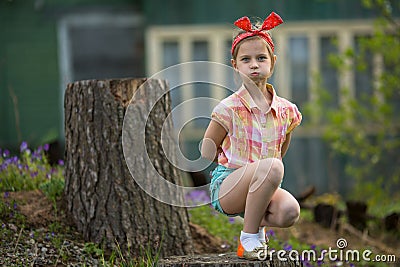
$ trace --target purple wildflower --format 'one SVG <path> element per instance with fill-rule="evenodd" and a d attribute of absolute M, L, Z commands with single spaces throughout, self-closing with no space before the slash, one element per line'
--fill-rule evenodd
<path fill-rule="evenodd" d="M 9 196 L 9 192 L 5 191 L 7 192 L 4 192 L 4 198 L 8 198 Z"/>
<path fill-rule="evenodd" d="M 315 246 L 314 244 L 310 246 L 310 249 L 315 251 L 316 249 L 316 244 Z"/>
<path fill-rule="evenodd" d="M 3 229 L 7 226 L 3 223 L 2 226 Z"/>
<path fill-rule="evenodd" d="M 196 204 L 200 204 L 209 203 L 210 201 L 210 199 L 206 191 L 204 190 L 193 190 L 185 196 L 191 202 Z"/>
<path fill-rule="evenodd" d="M 11 163 L 17 165 L 19 161 L 18 157 L 16 156 L 15 156 L 11 158 Z"/>
<path fill-rule="evenodd" d="M 32 154 L 32 160 L 40 160 L 41 158 L 41 154 L 36 151 L 35 150 Z"/>
<path fill-rule="evenodd" d="M 45 144 L 43 147 L 44 151 L 48 151 L 49 149 L 49 144 Z"/>
<path fill-rule="evenodd" d="M 26 141 L 23 141 L 20 146 L 20 152 L 24 152 L 28 147 L 28 145 Z"/>
<path fill-rule="evenodd" d="M 3 157 L 6 158 L 10 155 L 10 151 L 6 149 L 6 150 L 3 151 Z"/>
<path fill-rule="evenodd" d="M 35 178 L 38 174 L 38 171 L 34 171 L 36 172 L 31 172 L 30 174 L 31 178 Z"/>
<path fill-rule="evenodd" d="M 267 235 L 271 237 L 274 237 L 275 235 L 274 231 L 271 229 L 267 231 Z"/>
<path fill-rule="evenodd" d="M 58 165 L 63 166 L 64 166 L 64 162 L 61 158 L 59 161 L 58 159 Z"/>
<path fill-rule="evenodd" d="M 15 209 L 17 209 L 17 204 L 18 203 L 14 202 L 13 207 Z"/>
<path fill-rule="evenodd" d="M 231 217 L 229 217 L 229 223 L 233 224 L 235 221 L 235 219 Z"/>
<path fill-rule="evenodd" d="M 284 250 L 287 251 L 291 251 L 292 249 L 292 245 L 285 243 L 283 247 Z"/>

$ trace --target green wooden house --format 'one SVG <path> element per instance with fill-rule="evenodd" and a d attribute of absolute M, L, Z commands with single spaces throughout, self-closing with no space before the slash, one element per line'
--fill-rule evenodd
<path fill-rule="evenodd" d="M 285 22 L 273 33 L 278 61 L 272 80 L 278 94 L 295 102 L 301 110 L 305 103 L 312 97 L 313 75 L 317 73 L 323 77 L 325 87 L 334 95 L 336 103 L 340 103 L 339 88 L 347 87 L 355 97 L 373 90 L 371 80 L 375 71 L 372 62 L 368 70 L 371 76 L 353 71 L 338 73 L 328 62 L 328 54 L 358 46 L 358 37 L 371 34 L 375 12 L 363 8 L 358 0 L 287 0 L 283 1 L 197 0 L 51 0 L 2 0 L 0 7 L 0 147 L 17 149 L 22 140 L 33 146 L 56 141 L 63 144 L 63 94 L 67 83 L 78 80 L 135 77 L 149 77 L 175 64 L 194 61 L 210 61 L 229 65 L 233 21 L 244 15 L 265 18 L 272 10 L 281 15 Z M 311 130 L 301 127 L 296 130 L 291 147 L 285 159 L 290 167 L 286 168 L 286 187 L 297 194 L 309 185 L 314 184 L 320 193 L 328 191 L 339 191 L 345 194 L 350 185 L 345 177 L 340 159 L 330 158 L 328 148 L 321 138 L 319 129 Z M 189 121 L 200 108 L 211 112 L 212 104 L 205 106 L 188 105 L 174 118 L 176 125 L 186 125 L 180 130 L 183 153 L 190 159 L 199 158 L 198 143 L 209 121 L 204 117 Z M 220 99 L 230 93 L 206 84 L 183 85 L 171 91 L 174 107 L 193 97 L 208 97 Z M 208 77 L 213 73 L 187 68 L 184 75 Z M 223 83 L 234 86 L 228 72 L 218 77 Z M 173 75 L 169 79 L 174 80 L 181 78 Z"/>

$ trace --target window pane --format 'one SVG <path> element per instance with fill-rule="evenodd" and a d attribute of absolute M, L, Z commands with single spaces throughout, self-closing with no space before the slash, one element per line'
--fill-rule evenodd
<path fill-rule="evenodd" d="M 73 76 L 74 80 L 119 78 L 130 77 L 140 77 L 144 75 L 143 38 L 141 29 L 130 26 L 106 26 L 99 21 L 99 25 L 87 26 L 72 26 L 69 30 L 71 45 L 71 54 L 73 66 Z"/>
<path fill-rule="evenodd" d="M 197 61 L 209 61 L 209 46 L 207 41 L 194 41 L 192 44 L 192 60 Z M 193 87 L 194 92 L 193 96 L 196 98 L 201 97 L 210 97 L 210 84 L 206 82 L 198 82 L 193 84 L 192 89 Z M 197 65 L 193 65 L 192 74 L 195 80 L 206 81 L 210 81 L 211 79 L 209 69 L 206 69 L 202 64 L 197 67 Z M 201 103 L 194 101 L 192 106 L 193 110 L 194 117 L 196 117 L 197 110 L 205 109 L 209 109 L 211 114 L 211 106 L 203 106 L 206 105 L 203 100 Z M 208 124 L 208 120 L 203 119 L 199 118 L 194 118 L 192 127 L 196 127 L 205 128 Z"/>
<path fill-rule="evenodd" d="M 232 67 L 231 61 L 232 57 L 231 52 L 232 41 L 233 40 L 229 39 L 225 41 L 225 49 L 224 47 L 225 53 L 225 64 L 231 68 L 226 68 L 226 72 L 225 75 L 226 79 L 225 83 L 228 87 L 225 96 L 229 96 L 232 92 L 237 90 L 241 85 L 241 83 L 240 79 L 235 78 L 234 71 Z"/>
<path fill-rule="evenodd" d="M 178 64 L 180 60 L 179 55 L 179 43 L 176 41 L 164 41 L 162 44 L 162 65 L 164 69 L 174 65 Z M 172 109 L 176 107 L 182 101 L 181 96 L 181 91 L 180 87 L 174 88 L 175 85 L 179 84 L 180 78 L 180 73 L 176 72 L 166 72 L 165 78 L 169 83 L 171 87 L 170 89 L 171 105 Z M 173 121 L 176 126 L 181 119 L 180 114 L 173 113 Z"/>
<path fill-rule="evenodd" d="M 192 44 L 192 59 L 195 61 L 206 61 L 209 59 L 208 46 L 208 42 L 206 41 L 194 41 Z"/>
<path fill-rule="evenodd" d="M 194 41 L 192 44 L 192 61 L 209 61 L 208 45 L 208 41 Z M 199 81 L 210 81 L 211 77 L 210 78 L 210 73 L 208 68 L 204 68 L 204 64 L 193 64 L 193 68 L 191 70 L 193 79 Z M 208 97 L 210 94 L 209 89 L 209 85 L 205 83 L 198 83 L 193 86 L 194 90 L 194 97 Z"/>
<path fill-rule="evenodd" d="M 308 85 L 309 73 L 308 69 L 309 59 L 309 46 L 307 37 L 300 37 L 291 37 L 289 40 L 289 58 L 290 66 L 288 66 L 290 69 L 291 78 L 292 100 L 301 108 L 304 103 L 308 101 Z"/>
<path fill-rule="evenodd" d="M 179 49 L 178 42 L 176 41 L 165 41 L 167 42 L 163 42 L 162 47 L 163 51 L 162 56 L 163 54 L 163 64 L 162 64 L 164 68 L 174 65 L 179 63 Z"/>
<path fill-rule="evenodd" d="M 391 105 L 393 105 L 393 110 L 394 114 L 400 114 L 400 91 L 398 90 L 393 90 L 393 85 L 387 85 L 390 86 L 385 88 L 387 89 L 383 91 L 387 92 L 385 91 L 387 90 L 392 93 L 387 94 L 387 102 Z M 400 77 L 399 73 L 400 71 L 396 65 L 392 62 L 387 62 L 387 59 L 384 63 L 384 73 L 383 75 L 385 76 L 384 80 L 390 80 L 394 81 Z"/>
<path fill-rule="evenodd" d="M 332 37 L 322 37 L 320 40 L 320 68 L 322 80 L 322 85 L 324 89 L 328 90 L 332 98 L 333 106 L 337 106 L 339 97 L 338 92 L 339 92 L 338 87 L 338 73 L 336 68 L 330 63 L 329 58 L 330 55 L 338 53 L 338 49 L 334 42 L 336 38 L 331 36 Z"/>
<path fill-rule="evenodd" d="M 372 96 L 373 92 L 373 67 L 372 69 L 373 64 L 372 59 L 373 61 L 373 56 L 367 51 L 364 52 L 362 46 L 362 40 L 369 37 L 361 36 L 356 36 L 354 40 L 355 44 L 355 51 L 356 55 L 361 55 L 361 53 L 364 53 L 362 59 L 356 62 L 355 81 L 355 95 L 357 99 L 361 101 L 367 96 Z"/>
<path fill-rule="evenodd" d="M 179 63 L 179 45 L 177 41 L 166 41 L 162 43 L 162 50 L 163 48 L 162 54 L 163 58 L 162 65 L 164 69 L 177 64 Z M 172 107 L 175 107 L 181 101 L 180 96 L 179 90 L 176 89 L 178 88 L 171 88 L 170 95 L 171 93 L 171 101 Z M 179 78 L 179 73 L 175 72 L 174 72 L 170 74 L 175 76 L 169 76 L 169 72 L 166 78 L 169 82 L 170 85 L 179 84 L 180 76 Z"/>

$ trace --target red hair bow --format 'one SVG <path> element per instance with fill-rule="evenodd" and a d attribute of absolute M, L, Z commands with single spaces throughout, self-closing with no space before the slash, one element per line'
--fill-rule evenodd
<path fill-rule="evenodd" d="M 283 23 L 282 19 L 279 15 L 274 12 L 272 12 L 264 21 L 260 29 L 255 29 L 257 30 L 252 29 L 252 25 L 249 18 L 246 16 L 239 19 L 235 21 L 234 25 L 241 29 L 245 31 L 244 33 L 238 35 L 234 40 L 232 45 L 231 54 L 233 55 L 234 50 L 237 44 L 244 39 L 251 36 L 259 36 L 265 40 L 270 46 L 273 53 L 274 49 L 274 45 L 272 39 L 269 34 L 265 32 Z"/>

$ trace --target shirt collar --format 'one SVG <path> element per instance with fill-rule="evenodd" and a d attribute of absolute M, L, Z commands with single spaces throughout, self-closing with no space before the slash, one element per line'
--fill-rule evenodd
<path fill-rule="evenodd" d="M 237 95 L 239 96 L 240 100 L 246 108 L 250 110 L 250 111 L 254 108 L 259 109 L 259 108 L 254 101 L 247 89 L 246 89 L 243 84 L 239 90 L 238 89 Z M 276 112 L 278 107 L 277 106 L 276 93 L 272 85 L 270 84 L 266 84 L 266 87 L 267 89 L 272 95 L 271 109 L 274 109 L 275 113 Z"/>

